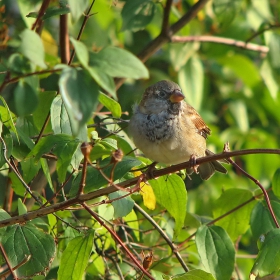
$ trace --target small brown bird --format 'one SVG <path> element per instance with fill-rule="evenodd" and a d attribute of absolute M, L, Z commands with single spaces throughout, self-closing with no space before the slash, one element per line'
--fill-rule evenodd
<path fill-rule="evenodd" d="M 191 158 L 199 157 L 214 154 L 206 149 L 206 138 L 210 134 L 210 130 L 196 110 L 184 101 L 184 96 L 180 88 L 176 83 L 167 80 L 163 80 L 147 88 L 139 105 L 134 107 L 134 113 L 130 121 L 129 128 L 135 144 L 147 157 L 157 162 L 168 164 L 177 164 L 187 161 Z M 202 179 L 206 180 L 210 178 L 216 170 L 222 173 L 227 173 L 227 170 L 217 161 L 201 164 L 197 169 Z"/>

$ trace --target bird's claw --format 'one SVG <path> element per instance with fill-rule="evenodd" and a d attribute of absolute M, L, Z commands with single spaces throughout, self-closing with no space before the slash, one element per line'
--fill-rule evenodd
<path fill-rule="evenodd" d="M 198 166 L 196 162 L 196 157 L 193 153 L 193 156 L 192 154 L 189 161 L 191 166 L 191 167 L 196 174 L 200 173 L 198 171 L 199 164 Z"/>

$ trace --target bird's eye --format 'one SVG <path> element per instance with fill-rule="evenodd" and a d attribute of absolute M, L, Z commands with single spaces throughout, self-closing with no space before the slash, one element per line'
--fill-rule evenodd
<path fill-rule="evenodd" d="M 159 91 L 159 96 L 163 98 L 166 96 L 165 92 L 161 91 L 160 93 Z"/>

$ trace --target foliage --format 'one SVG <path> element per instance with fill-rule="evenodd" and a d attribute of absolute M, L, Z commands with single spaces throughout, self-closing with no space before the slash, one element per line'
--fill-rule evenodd
<path fill-rule="evenodd" d="M 1 265 L 10 279 L 142 279 L 188 279 L 249 279 L 280 274 L 279 229 L 271 212 L 280 220 L 280 162 L 279 155 L 280 99 L 280 26 L 278 20 L 280 5 L 277 1 L 187 0 L 172 1 L 146 0 L 107 1 L 75 0 L 52 1 L 46 0 L 5 0 L 0 2 L 0 111 L 1 131 L 0 178 L 2 189 L 0 200 Z M 213 132 L 208 141 L 209 150 L 222 153 L 224 143 L 229 141 L 232 150 L 251 149 L 276 149 L 269 152 L 254 150 L 251 154 L 235 158 L 236 163 L 264 186 L 271 202 L 273 211 L 269 210 L 267 202 L 259 188 L 245 173 L 228 165 L 228 174 L 215 174 L 209 181 L 203 181 L 196 175 L 186 177 L 179 167 L 167 167 L 157 164 L 159 178 L 152 178 L 144 169 L 152 162 L 137 151 L 127 132 L 127 124 L 132 112 L 132 105 L 138 101 L 147 86 L 162 79 L 169 79 L 179 83 L 189 103 L 198 110 Z"/>

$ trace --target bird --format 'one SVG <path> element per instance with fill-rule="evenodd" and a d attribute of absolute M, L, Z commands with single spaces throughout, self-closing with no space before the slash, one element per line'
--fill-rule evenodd
<path fill-rule="evenodd" d="M 144 155 L 154 161 L 168 165 L 172 165 L 177 164 L 191 160 L 194 164 L 191 169 L 187 169 L 187 173 L 190 174 L 194 171 L 199 174 L 203 180 L 208 180 L 216 171 L 227 174 L 227 169 L 217 161 L 212 161 L 195 166 L 195 159 L 201 157 L 212 155 L 213 153 L 206 148 L 206 140 L 211 131 L 202 118 L 193 107 L 183 100 L 185 97 L 179 85 L 174 82 L 167 80 L 162 80 L 148 87 L 145 91 L 139 104 L 134 106 L 133 113 L 129 123 L 129 131 L 136 147 L 142 151 Z"/>

